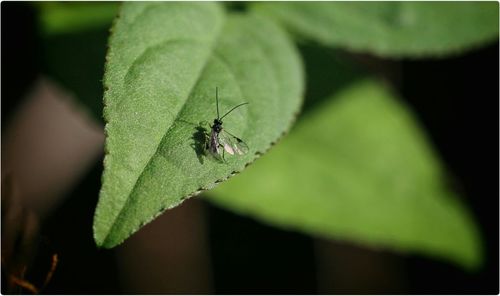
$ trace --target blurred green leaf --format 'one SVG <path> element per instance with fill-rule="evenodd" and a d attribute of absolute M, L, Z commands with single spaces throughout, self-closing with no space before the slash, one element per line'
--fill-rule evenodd
<path fill-rule="evenodd" d="M 108 26 L 116 15 L 119 4 L 119 2 L 48 2 L 43 2 L 37 3 L 40 12 L 39 16 L 40 20 L 42 34 L 46 36 L 77 32 L 100 28 L 104 26 Z"/>
<path fill-rule="evenodd" d="M 337 239 L 349 240 L 367 245 L 421 253 L 444 258 L 470 268 L 477 267 L 481 261 L 481 247 L 477 230 L 469 214 L 454 194 L 447 187 L 442 166 L 409 112 L 380 84 L 370 81 L 354 84 L 306 114 L 286 139 L 260 160 L 237 177 L 209 193 L 210 199 L 221 206 L 243 214 L 248 214 L 271 224 Z"/>
<path fill-rule="evenodd" d="M 315 40 L 327 46 L 337 46 L 357 51 L 374 53 L 381 56 L 396 57 L 415 57 L 438 56 L 456 53 L 479 46 L 498 38 L 498 2 L 413 2 L 407 1 L 395 2 L 342 2 L 279 2 L 259 3 L 254 6 L 257 11 L 271 16 L 282 22 L 292 31 L 309 39 Z"/>
<path fill-rule="evenodd" d="M 291 125 L 302 101 L 303 84 L 302 69 L 297 51 L 284 33 L 266 18 L 248 15 L 225 15 L 218 3 L 128 2 L 123 5 L 120 15 L 113 28 L 104 80 L 105 86 L 106 153 L 102 187 L 94 221 L 94 235 L 97 246 L 114 247 L 165 210 L 176 206 L 186 198 L 210 188 L 241 171 L 269 148 Z M 203 129 L 209 126 L 198 122 L 212 120 L 216 117 L 215 86 L 219 87 L 219 104 L 222 113 L 239 103 L 250 102 L 224 119 L 224 127 L 246 141 L 251 150 L 245 156 L 226 156 L 227 163 L 222 163 L 203 155 Z"/>
<path fill-rule="evenodd" d="M 309 109 L 313 109 L 315 105 L 320 103 L 329 98 L 327 97 L 342 89 L 348 85 L 368 75 L 366 69 L 362 69 L 359 64 L 354 61 L 348 56 L 338 50 L 310 44 L 304 44 L 299 47 L 300 53 L 304 61 L 305 69 L 306 87 L 305 100 L 302 109 L 302 113 L 308 112 Z"/>

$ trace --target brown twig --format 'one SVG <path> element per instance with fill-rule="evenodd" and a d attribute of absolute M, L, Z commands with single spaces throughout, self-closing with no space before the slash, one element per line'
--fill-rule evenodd
<path fill-rule="evenodd" d="M 15 276 L 10 276 L 9 280 L 10 280 L 11 283 L 21 287 L 29 291 L 34 294 L 38 294 L 38 290 L 34 285 L 27 281 L 22 279 L 20 279 Z"/>
<path fill-rule="evenodd" d="M 42 287 L 43 290 L 50 281 L 51 280 L 57 265 L 58 261 L 58 256 L 57 254 L 53 254 L 52 257 L 51 267 L 46 277 Z"/>

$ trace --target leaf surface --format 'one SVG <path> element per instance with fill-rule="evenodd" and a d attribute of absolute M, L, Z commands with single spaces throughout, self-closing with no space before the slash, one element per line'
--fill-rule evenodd
<path fill-rule="evenodd" d="M 231 181 L 208 193 L 210 200 L 233 211 L 252 216 L 275 225 L 336 239 L 353 241 L 366 245 L 420 253 L 440 257 L 470 268 L 477 267 L 481 261 L 481 247 L 476 227 L 467 211 L 447 185 L 447 181 L 441 164 L 409 112 L 381 85 L 372 81 L 363 81 L 354 84 L 304 115 L 288 137 L 257 162 Z"/>
<path fill-rule="evenodd" d="M 180 204 L 184 199 L 210 188 L 242 170 L 270 147 L 290 126 L 301 104 L 303 88 L 302 68 L 296 50 L 282 31 L 266 18 L 249 15 L 226 15 L 218 3 L 190 3 L 126 2 L 113 28 L 104 80 L 105 88 L 106 152 L 100 197 L 94 220 L 94 236 L 98 246 L 113 247 L 165 210 Z M 236 110 L 224 119 L 224 128 L 243 139 L 249 145 L 249 152 L 243 156 L 226 156 L 226 164 L 203 155 L 203 129 L 209 130 L 208 123 L 216 117 L 215 87 L 219 87 L 219 106 L 222 113 L 243 101 L 250 104 Z"/>
<path fill-rule="evenodd" d="M 498 2 L 430 2 L 398 1 L 382 2 L 378 1 L 368 2 L 340 2 L 281 2 L 257 3 L 255 7 L 257 11 L 271 16 L 285 24 L 292 31 L 305 38 L 317 41 L 325 45 L 345 48 L 356 51 L 367 52 L 390 57 L 417 57 L 438 56 L 455 53 L 478 46 L 498 38 Z"/>

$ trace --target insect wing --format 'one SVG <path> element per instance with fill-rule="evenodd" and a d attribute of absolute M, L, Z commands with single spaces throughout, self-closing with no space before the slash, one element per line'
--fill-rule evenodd
<path fill-rule="evenodd" d="M 219 140 L 223 147 L 226 152 L 232 155 L 237 154 L 242 155 L 247 154 L 249 150 L 247 145 L 243 140 L 228 133 L 223 130 L 219 135 Z"/>
<path fill-rule="evenodd" d="M 216 132 L 212 130 L 209 137 L 207 138 L 206 149 L 209 153 L 217 159 L 221 160 L 222 159 L 221 155 L 220 155 L 222 151 L 220 151 L 219 133 Z"/>
<path fill-rule="evenodd" d="M 238 138 L 234 138 L 236 139 L 236 143 L 234 145 L 235 148 L 237 153 L 240 155 L 244 155 L 248 153 L 249 149 L 247 144 L 245 142 Z"/>

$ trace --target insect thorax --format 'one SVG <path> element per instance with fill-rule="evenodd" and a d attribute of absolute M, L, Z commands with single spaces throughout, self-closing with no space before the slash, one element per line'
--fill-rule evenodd
<path fill-rule="evenodd" d="M 218 119 L 214 119 L 213 125 L 212 128 L 215 132 L 220 133 L 222 130 L 222 121 Z"/>

